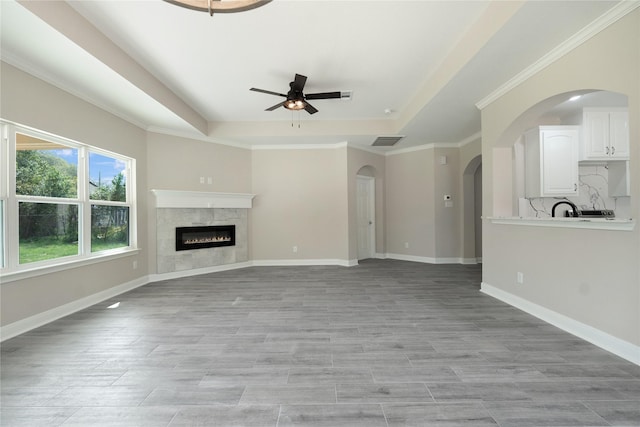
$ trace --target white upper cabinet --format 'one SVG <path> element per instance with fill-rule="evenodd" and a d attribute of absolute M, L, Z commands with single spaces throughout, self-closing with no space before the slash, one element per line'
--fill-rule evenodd
<path fill-rule="evenodd" d="M 629 160 L 629 138 L 628 111 L 625 109 L 584 109 L 583 114 L 583 135 L 580 153 L 580 160 Z"/>
<path fill-rule="evenodd" d="M 630 150 L 629 121 L 629 116 L 628 111 L 620 111 L 618 112 L 612 112 L 609 114 L 610 122 L 610 137 L 611 157 L 616 159 L 625 160 L 629 160 Z"/>
<path fill-rule="evenodd" d="M 559 197 L 574 196 L 578 194 L 578 161 L 580 128 L 576 126 L 540 126 L 525 133 L 525 189 L 526 197 Z"/>

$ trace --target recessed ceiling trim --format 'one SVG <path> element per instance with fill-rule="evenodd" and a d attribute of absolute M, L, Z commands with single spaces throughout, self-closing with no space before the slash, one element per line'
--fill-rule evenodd
<path fill-rule="evenodd" d="M 337 142 L 339 143 L 317 144 L 279 144 L 265 145 L 255 144 L 251 146 L 251 150 L 307 150 L 330 149 L 335 149 L 340 148 L 347 147 L 348 142 Z"/>
<path fill-rule="evenodd" d="M 621 1 L 621 2 L 568 39 L 549 52 L 537 61 L 521 72 L 516 75 L 483 99 L 476 103 L 476 107 L 481 110 L 519 85 L 571 51 L 581 45 L 604 29 L 611 25 L 640 6 L 640 2 L 634 1 Z"/>
<path fill-rule="evenodd" d="M 17 0 L 20 4 L 47 24 L 76 44 L 105 65 L 117 73 L 193 127 L 203 134 L 207 134 L 208 123 L 206 119 L 185 102 L 123 50 L 102 33 L 90 22 L 74 9 L 67 2 L 48 2 Z"/>

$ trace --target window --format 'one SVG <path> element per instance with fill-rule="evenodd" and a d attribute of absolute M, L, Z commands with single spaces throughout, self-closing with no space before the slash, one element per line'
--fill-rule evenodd
<path fill-rule="evenodd" d="M 135 237 L 132 233 L 135 208 L 133 186 L 135 160 L 130 158 L 87 145 L 9 123 L 1 123 L 3 128 L 0 193 L 0 217 L 2 224 L 0 231 L 0 267 L 3 273 L 24 270 L 113 254 L 135 248 Z"/>
<path fill-rule="evenodd" d="M 98 252 L 104 250 L 129 246 L 129 208 L 127 204 L 126 190 L 127 186 L 126 175 L 127 163 L 121 159 L 89 151 L 89 172 L 88 177 L 89 197 L 93 202 L 91 206 L 91 252 Z"/>

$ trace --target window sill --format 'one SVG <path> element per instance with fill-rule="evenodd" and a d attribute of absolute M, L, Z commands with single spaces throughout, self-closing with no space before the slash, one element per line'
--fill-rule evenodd
<path fill-rule="evenodd" d="M 39 276 L 56 272 L 93 264 L 99 263 L 125 257 L 137 255 L 142 250 L 138 249 L 125 249 L 102 254 L 91 255 L 83 258 L 59 263 L 54 265 L 50 265 L 34 267 L 23 266 L 15 270 L 0 273 L 0 283 L 4 284 L 11 282 Z"/>

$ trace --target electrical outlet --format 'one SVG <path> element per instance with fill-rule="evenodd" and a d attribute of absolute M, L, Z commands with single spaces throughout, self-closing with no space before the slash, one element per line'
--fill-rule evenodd
<path fill-rule="evenodd" d="M 134 270 L 137 269 L 138 265 L 137 259 L 136 261 L 135 259 L 132 263 L 132 266 Z"/>
<path fill-rule="evenodd" d="M 520 284 L 524 284 L 524 276 L 522 272 L 517 272 L 517 283 Z"/>
<path fill-rule="evenodd" d="M 205 182 L 205 177 L 201 177 L 199 178 L 200 184 L 204 184 Z"/>
<path fill-rule="evenodd" d="M 405 242 L 404 245 L 407 250 L 409 247 L 409 243 L 407 242 Z"/>
<path fill-rule="evenodd" d="M 293 246 L 292 251 L 293 249 L 293 253 L 297 253 L 298 251 L 298 246 Z"/>
<path fill-rule="evenodd" d="M 208 184 L 212 184 L 213 182 L 212 177 L 207 177 L 207 182 Z"/>

